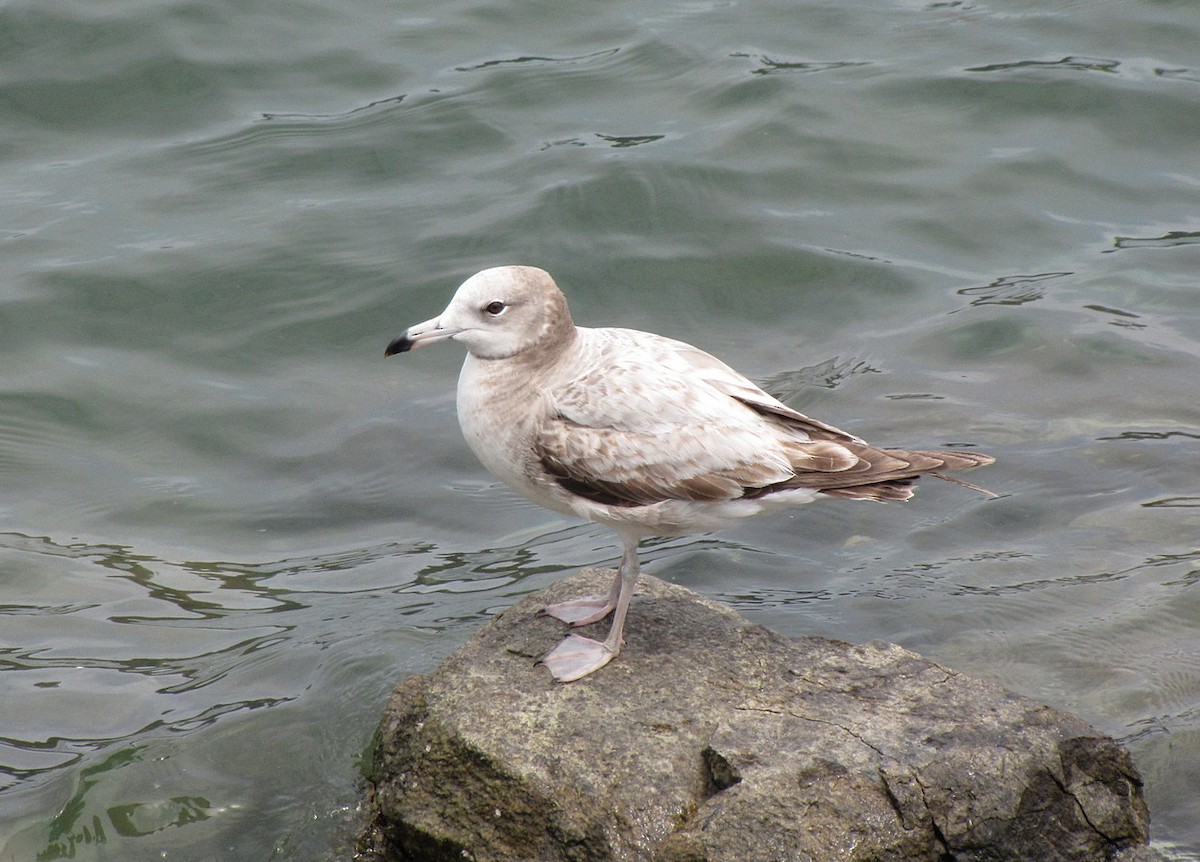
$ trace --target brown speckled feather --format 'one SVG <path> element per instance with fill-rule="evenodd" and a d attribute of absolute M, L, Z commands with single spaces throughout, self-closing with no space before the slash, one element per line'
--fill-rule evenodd
<path fill-rule="evenodd" d="M 973 487 L 941 473 L 991 463 L 991 457 L 975 453 L 883 449 L 791 409 L 718 359 L 690 345 L 641 331 L 575 327 L 563 296 L 548 273 L 532 267 L 506 266 L 481 271 L 464 282 L 441 315 L 408 328 L 385 348 L 385 355 L 404 353 L 428 344 L 455 339 L 469 350 L 458 382 L 457 413 L 467 444 L 490 471 L 538 505 L 609 526 L 622 540 L 621 564 L 609 593 L 549 604 L 545 613 L 572 626 L 590 625 L 612 614 L 612 624 L 603 643 L 573 632 L 541 660 L 557 680 L 568 683 L 592 673 L 619 655 L 624 643 L 624 625 L 640 570 L 638 544 L 641 537 L 683 535 L 716 530 L 767 511 L 803 504 L 821 495 L 883 501 L 909 499 L 916 476 L 925 473 Z"/>
<path fill-rule="evenodd" d="M 906 499 L 912 495 L 911 479 L 921 474 L 979 466 L 992 462 L 988 456 L 966 453 L 911 451 L 876 448 L 834 427 L 812 419 L 782 404 L 725 364 L 691 346 L 646 333 L 580 329 L 591 340 L 589 355 L 596 365 L 547 393 L 555 412 L 538 427 L 532 450 L 542 469 L 568 491 L 600 504 L 629 507 L 678 500 L 712 503 L 761 498 L 787 490 L 808 489 L 842 497 L 882 500 Z M 652 386 L 644 377 L 647 365 L 656 368 Z"/>

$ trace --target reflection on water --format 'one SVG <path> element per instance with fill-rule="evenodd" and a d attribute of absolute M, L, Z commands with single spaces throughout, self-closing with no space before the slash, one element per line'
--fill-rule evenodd
<path fill-rule="evenodd" d="M 731 57 L 741 57 L 754 60 L 758 63 L 757 67 L 751 70 L 751 74 L 758 75 L 770 75 L 782 73 L 809 73 L 843 69 L 858 66 L 869 66 L 871 63 L 847 61 L 821 62 L 788 62 L 778 61 L 766 56 L 754 57 L 748 54 L 738 53 L 732 53 Z"/>
<path fill-rule="evenodd" d="M 82 765 L 67 783 L 75 788 L 55 806 L 59 813 L 27 831 L 7 852 L 38 845 L 38 859 L 74 858 L 85 847 L 153 836 L 215 817 L 225 828 L 258 815 L 245 804 L 212 798 L 205 781 L 180 780 L 173 775 L 140 792 L 130 773 L 155 772 L 178 756 L 178 740 L 205 734 L 212 727 L 306 702 L 327 652 L 335 652 L 334 663 L 358 664 L 360 645 L 353 636 L 324 631 L 332 620 L 348 620 L 350 632 L 378 633 L 385 641 L 362 712 L 380 708 L 397 671 L 396 639 L 410 634 L 422 640 L 486 615 L 490 609 L 447 603 L 446 597 L 502 593 L 526 578 L 563 571 L 560 553 L 576 553 L 580 526 L 518 536 L 512 545 L 468 551 L 440 550 L 431 543 L 391 543 L 259 562 L 169 561 L 119 545 L 61 541 L 11 532 L 0 537 L 0 562 L 8 572 L 32 572 L 29 561 L 40 564 L 28 594 L 38 600 L 3 606 L 4 728 L 0 743 L 0 780 L 30 800 L 54 798 L 67 768 Z M 340 746 L 363 744 L 371 724 L 363 722 Z M 371 568 L 387 568 L 386 578 L 370 578 Z M 344 773 L 340 780 L 350 792 L 354 779 Z M 67 600 L 82 591 L 94 601 Z M 432 660 L 412 656 L 424 670 Z M 299 670 L 315 658 L 318 669 Z"/>
<path fill-rule="evenodd" d="M 1117 249 L 1142 248 L 1169 248 L 1200 243 L 1200 231 L 1171 231 L 1159 237 L 1130 237 L 1118 236 L 1113 239 L 1113 248 L 1105 251 L 1113 251 Z"/>
<path fill-rule="evenodd" d="M 1045 295 L 1046 286 L 1041 284 L 1043 281 L 1071 276 L 1072 272 L 1051 272 L 1029 275 L 1017 275 L 1001 277 L 987 285 L 961 289 L 957 291 L 959 295 L 972 297 L 970 305 L 975 306 L 992 304 L 1003 305 L 1019 305 L 1041 299 Z"/>
<path fill-rule="evenodd" d="M 117 751 L 97 764 L 81 769 L 78 790 L 49 825 L 47 843 L 37 856 L 38 860 L 72 859 L 87 845 L 103 845 L 109 842 L 109 831 L 116 836 L 140 838 L 169 827 L 207 819 L 208 801 L 201 798 L 177 798 L 164 802 L 115 805 L 106 810 L 103 817 L 98 812 L 88 815 L 87 792 L 107 772 L 139 759 L 144 746 L 134 746 Z"/>
<path fill-rule="evenodd" d="M 792 402 L 812 386 L 834 389 L 854 374 L 882 373 L 864 360 L 851 357 L 845 359 L 835 356 L 817 365 L 792 371 L 779 372 L 759 380 L 759 386 L 782 401 Z"/>
<path fill-rule="evenodd" d="M 1029 70 L 1058 70 L 1115 73 L 1119 71 L 1122 63 L 1118 60 L 1069 56 L 1056 60 L 1049 61 L 1035 60 L 1025 60 L 1008 63 L 993 64 L 967 68 L 968 72 L 999 72 Z"/>

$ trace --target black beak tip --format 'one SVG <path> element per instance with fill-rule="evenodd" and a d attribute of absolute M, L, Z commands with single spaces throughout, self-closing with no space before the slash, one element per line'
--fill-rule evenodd
<path fill-rule="evenodd" d="M 407 352 L 412 349 L 413 343 L 406 334 L 398 337 L 391 341 L 387 346 L 385 350 L 385 358 L 400 353 Z"/>

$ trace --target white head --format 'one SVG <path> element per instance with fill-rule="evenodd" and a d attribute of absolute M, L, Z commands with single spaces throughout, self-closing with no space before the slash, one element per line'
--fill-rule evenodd
<path fill-rule="evenodd" d="M 446 309 L 438 316 L 409 328 L 388 346 L 384 355 L 404 352 L 445 340 L 461 341 L 472 355 L 481 359 L 508 359 L 518 354 L 547 348 L 571 339 L 576 329 L 562 293 L 546 271 L 532 267 L 496 267 L 471 276 L 458 288 Z"/>
<path fill-rule="evenodd" d="M 455 340 L 464 344 L 472 355 L 482 359 L 505 359 L 533 350 L 545 349 L 569 340 L 574 335 L 574 326 L 564 297 L 548 273 L 538 268 L 523 266 L 502 266 L 481 271 L 465 281 L 458 289 L 447 308 L 437 317 L 411 327 L 388 345 L 385 355 L 389 356 L 443 340 Z"/>

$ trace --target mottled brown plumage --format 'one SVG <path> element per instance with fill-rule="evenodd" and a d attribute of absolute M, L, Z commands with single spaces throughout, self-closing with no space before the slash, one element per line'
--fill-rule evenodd
<path fill-rule="evenodd" d="M 650 333 L 624 329 L 575 327 L 563 296 L 547 273 L 531 267 L 501 267 L 480 272 L 463 283 L 443 315 L 412 327 L 388 346 L 387 355 L 452 338 L 468 348 L 458 387 L 458 417 L 468 444 L 488 469 L 539 505 L 611 526 L 626 548 L 611 595 L 564 603 L 547 611 L 575 625 L 593 622 L 616 610 L 610 635 L 603 644 L 573 634 L 544 660 L 557 678 L 566 682 L 592 672 L 619 653 L 624 617 L 638 572 L 637 543 L 642 536 L 687 534 L 718 529 L 757 514 L 807 502 L 820 495 L 885 502 L 911 498 L 916 477 L 927 474 L 983 491 L 942 473 L 990 464 L 992 457 L 968 451 L 926 451 L 877 448 L 846 432 L 792 410 L 718 359 L 690 345 Z"/>

